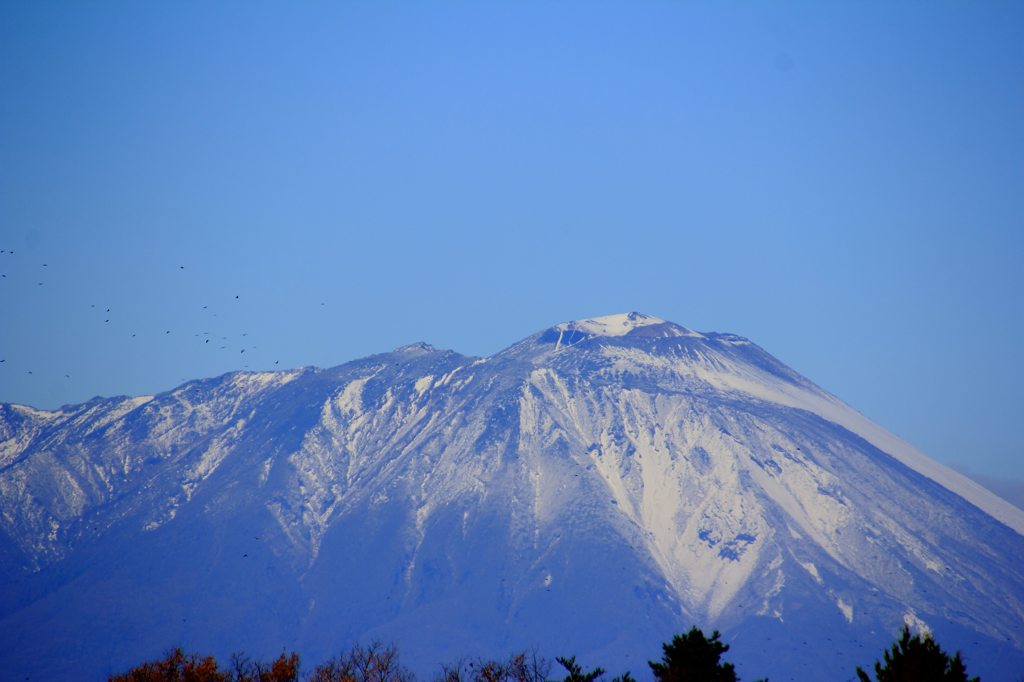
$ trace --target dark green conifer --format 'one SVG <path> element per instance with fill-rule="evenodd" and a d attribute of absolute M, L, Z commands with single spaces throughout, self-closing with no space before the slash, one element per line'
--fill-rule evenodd
<path fill-rule="evenodd" d="M 593 682 L 604 674 L 604 669 L 599 667 L 588 672 L 584 672 L 573 656 L 568 658 L 559 657 L 555 660 L 569 673 L 562 682 Z"/>
<path fill-rule="evenodd" d="M 942 650 L 929 634 L 918 634 L 911 636 L 909 629 L 905 624 L 901 632 L 899 640 L 884 652 L 884 662 L 876 661 L 874 670 L 877 682 L 980 682 L 978 677 L 968 678 L 965 666 L 958 651 L 952 658 Z M 870 678 L 864 670 L 858 666 L 857 673 L 860 682 L 871 682 Z"/>
<path fill-rule="evenodd" d="M 663 656 L 661 662 L 648 662 L 657 682 L 739 682 L 733 665 L 720 661 L 721 656 L 729 649 L 728 645 L 720 641 L 720 633 L 716 630 L 709 639 L 698 627 L 693 627 L 690 631 L 682 635 L 676 635 L 670 643 L 663 644 Z"/>

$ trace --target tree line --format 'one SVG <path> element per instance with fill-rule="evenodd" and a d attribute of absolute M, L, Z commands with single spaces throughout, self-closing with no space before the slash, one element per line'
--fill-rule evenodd
<path fill-rule="evenodd" d="M 376 642 L 366 645 L 358 644 L 302 675 L 298 653 L 284 653 L 270 662 L 254 661 L 240 654 L 234 654 L 224 667 L 213 657 L 173 650 L 162 659 L 143 663 L 122 674 L 111 676 L 108 682 L 415 682 L 415 675 L 401 664 L 396 646 Z M 503 659 L 473 659 L 442 665 L 433 682 L 600 682 L 607 672 L 602 668 L 585 669 L 573 656 L 555 658 L 560 670 L 551 678 L 552 663 L 536 654 L 518 653 Z M 959 652 L 950 657 L 928 633 L 911 634 L 905 625 L 899 637 L 872 666 L 876 682 L 980 682 L 979 677 L 969 677 Z M 716 629 L 709 637 L 696 626 L 662 645 L 662 659 L 647 662 L 656 682 L 740 682 L 733 665 L 722 658 L 729 649 Z M 857 666 L 856 673 L 860 682 L 873 682 L 868 672 Z M 614 678 L 610 682 L 637 682 L 628 671 Z"/>

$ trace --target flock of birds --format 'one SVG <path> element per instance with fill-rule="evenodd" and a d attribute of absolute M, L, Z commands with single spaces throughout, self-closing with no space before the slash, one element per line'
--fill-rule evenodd
<path fill-rule="evenodd" d="M 243 296 L 239 293 L 212 295 L 209 301 L 195 307 L 195 317 L 187 323 L 194 327 L 185 332 L 192 342 L 209 349 L 234 354 L 239 359 L 232 361 L 222 357 L 220 363 L 234 369 L 249 369 L 250 365 L 247 361 L 258 348 L 249 333 L 231 327 L 239 316 L 231 314 L 231 306 L 241 304 Z M 112 304 L 91 302 L 88 310 L 96 322 L 106 330 L 92 330 L 107 336 L 109 342 L 150 343 L 161 337 L 167 340 L 183 338 L 180 321 L 178 327 L 168 326 L 157 328 L 144 324 L 138 317 Z M 28 360 L 28 353 L 19 353 L 26 341 L 17 339 L 17 334 L 9 328 L 0 332 L 0 385 L 13 382 L 15 376 L 20 376 L 19 383 L 57 379 L 72 380 L 72 372 L 67 368 L 55 369 L 57 363 Z M 5 247 L 0 250 L 0 299 L 15 295 L 26 295 L 26 287 L 38 289 L 47 285 L 53 270 L 49 262 L 26 263 L 21 251 Z M 254 361 L 265 366 L 271 362 L 266 352 Z M 176 265 L 176 274 L 183 277 L 187 274 L 186 265 Z M 280 359 L 272 359 L 273 367 L 280 364 Z M 185 383 L 189 379 L 181 376 L 180 381 Z"/>

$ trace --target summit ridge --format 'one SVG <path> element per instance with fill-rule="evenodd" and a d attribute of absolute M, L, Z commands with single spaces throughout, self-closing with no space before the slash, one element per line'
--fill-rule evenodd
<path fill-rule="evenodd" d="M 575 329 L 588 332 L 596 335 L 609 336 L 621 336 L 627 334 L 640 327 L 658 324 L 664 324 L 665 320 L 638 312 L 630 312 L 603 316 L 572 321 L 556 325 L 556 329 L 562 330 Z"/>

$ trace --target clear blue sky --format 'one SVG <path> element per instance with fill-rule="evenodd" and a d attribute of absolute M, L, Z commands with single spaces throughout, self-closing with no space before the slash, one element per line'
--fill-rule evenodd
<path fill-rule="evenodd" d="M 558 321 L 630 310 L 647 312 L 699 330 L 738 332 L 941 461 L 996 476 L 1024 479 L 1022 342 L 1024 325 L 1024 4 L 1017 2 L 678 3 L 674 2 L 410 2 L 268 3 L 11 2 L 0 4 L 0 250 L 0 399 L 49 408 L 102 395 L 151 393 L 228 370 L 337 364 L 416 340 L 483 356 Z"/>

